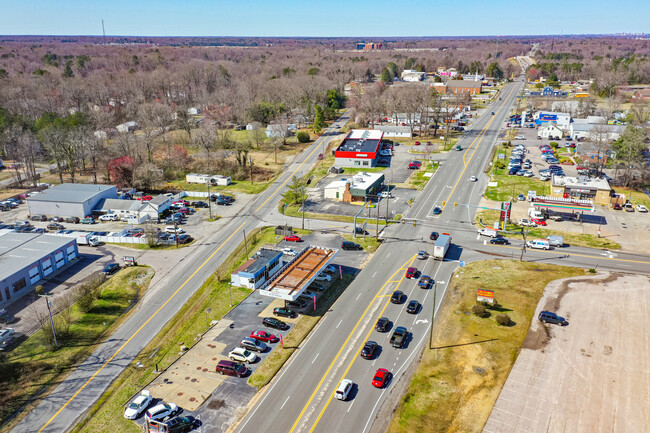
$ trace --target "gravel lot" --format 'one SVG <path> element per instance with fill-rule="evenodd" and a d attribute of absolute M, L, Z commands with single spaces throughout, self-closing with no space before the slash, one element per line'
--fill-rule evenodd
<path fill-rule="evenodd" d="M 650 432 L 650 337 L 647 332 L 650 327 L 650 279 L 647 275 L 605 274 L 553 282 L 548 286 L 536 312 L 548 310 L 557 312 L 568 320 L 569 326 L 545 325 L 534 318 L 522 350 L 482 432 L 491 433 L 529 432 L 533 433 L 564 432 Z"/>

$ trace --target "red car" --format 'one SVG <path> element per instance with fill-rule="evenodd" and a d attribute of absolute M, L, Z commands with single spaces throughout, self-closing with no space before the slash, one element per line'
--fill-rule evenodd
<path fill-rule="evenodd" d="M 417 169 L 423 164 L 419 161 L 411 161 L 408 166 L 409 169 Z"/>
<path fill-rule="evenodd" d="M 273 343 L 279 340 L 276 336 L 265 331 L 261 331 L 257 331 L 251 332 L 250 337 L 263 342 Z"/>
<path fill-rule="evenodd" d="M 383 388 L 386 384 L 390 376 L 390 372 L 387 370 L 383 368 L 379 368 L 374 376 L 372 381 L 372 385 L 378 388 Z"/>
<path fill-rule="evenodd" d="M 144 196 L 140 197 L 136 197 L 136 200 L 147 201 L 152 200 L 152 196 Z"/>
<path fill-rule="evenodd" d="M 300 242 L 302 241 L 300 237 L 296 235 L 291 235 L 289 236 L 285 236 L 284 239 L 285 241 L 294 242 Z"/>
<path fill-rule="evenodd" d="M 530 220 L 537 225 L 542 226 L 546 226 L 547 224 L 545 220 L 537 218 L 531 218 Z"/>
<path fill-rule="evenodd" d="M 411 279 L 415 277 L 417 273 L 417 269 L 414 267 L 409 267 L 407 270 L 405 275 L 407 279 Z"/>
<path fill-rule="evenodd" d="M 179 212 L 183 214 L 186 215 L 190 213 L 189 209 L 185 207 L 178 209 L 178 213 Z"/>
<path fill-rule="evenodd" d="M 420 144 L 420 142 L 419 141 L 415 141 L 414 145 L 417 146 L 421 145 Z"/>

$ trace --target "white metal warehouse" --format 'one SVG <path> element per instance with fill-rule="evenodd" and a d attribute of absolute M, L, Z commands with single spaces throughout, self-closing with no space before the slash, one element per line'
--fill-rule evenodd
<path fill-rule="evenodd" d="M 97 204 L 102 199 L 117 199 L 117 187 L 112 185 L 65 183 L 63 184 L 54 186 L 30 197 L 27 200 L 30 215 L 67 216 L 75 216 L 81 218 L 90 215 Z"/>

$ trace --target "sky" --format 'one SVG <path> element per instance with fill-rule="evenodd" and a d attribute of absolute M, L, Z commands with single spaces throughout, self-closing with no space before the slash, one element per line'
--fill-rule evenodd
<path fill-rule="evenodd" d="M 451 36 L 578 34 L 650 33 L 650 0 L 591 1 L 579 0 L 514 1 L 494 0 L 362 0 L 354 1 L 332 0 L 243 0 L 237 1 L 207 0 L 0 0 L 0 35 L 102 35 L 101 19 L 105 21 L 106 35 L 141 36 L 280 36 L 330 37 Z"/>

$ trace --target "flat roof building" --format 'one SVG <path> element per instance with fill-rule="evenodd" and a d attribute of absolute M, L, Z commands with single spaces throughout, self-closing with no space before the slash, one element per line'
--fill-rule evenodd
<path fill-rule="evenodd" d="M 112 185 L 65 183 L 46 189 L 39 193 L 27 198 L 27 202 L 30 215 L 35 215 L 40 214 L 54 216 L 74 216 L 82 218 L 90 214 L 101 199 L 117 199 L 117 187 Z"/>
<path fill-rule="evenodd" d="M 335 163 L 335 167 L 374 167 L 379 153 L 383 136 L 383 132 L 378 130 L 351 130 L 343 141 L 335 151 L 334 149 Z"/>
<path fill-rule="evenodd" d="M 610 204 L 611 198 L 611 188 L 607 180 L 590 178 L 583 176 L 574 177 L 564 176 L 552 176 L 551 185 L 551 197 L 583 200 L 590 200 L 597 204 Z"/>
<path fill-rule="evenodd" d="M 376 196 L 383 187 L 384 179 L 384 173 L 369 173 L 361 172 L 349 178 L 343 178 L 336 180 L 325 186 L 324 191 L 324 198 L 329 199 L 338 200 L 350 203 L 359 201 L 364 202 L 370 197 Z"/>
<path fill-rule="evenodd" d="M 231 275 L 231 279 L 232 285 L 239 287 L 246 287 L 250 289 L 257 289 L 265 283 L 277 272 L 281 269 L 283 252 L 277 250 L 265 248 L 261 248 L 256 254 L 244 263 L 236 270 Z"/>
<path fill-rule="evenodd" d="M 44 234 L 37 234 L 8 232 L 0 235 L 0 307 L 7 306 L 29 293 L 42 280 L 53 276 L 59 270 L 78 257 L 78 248 L 75 238 L 55 236 Z"/>

